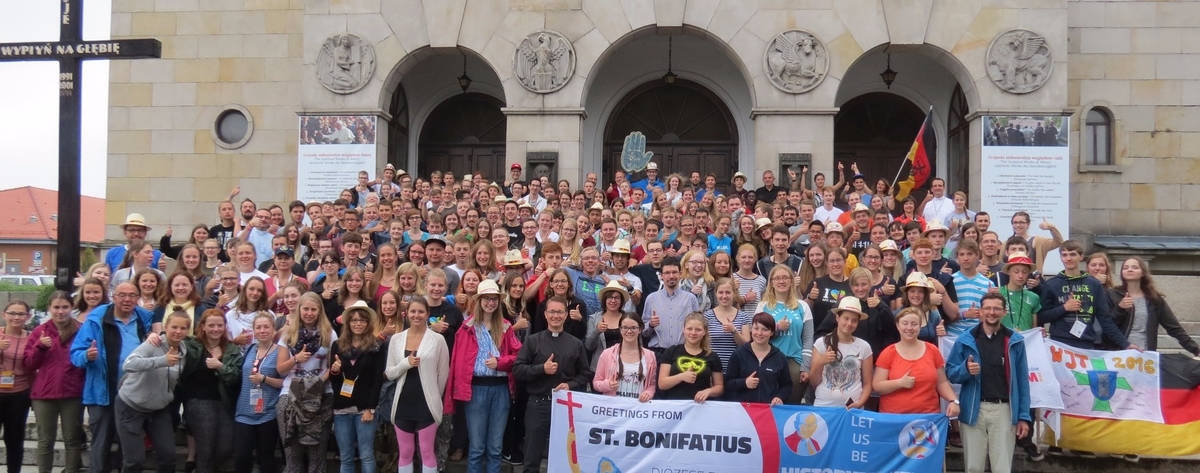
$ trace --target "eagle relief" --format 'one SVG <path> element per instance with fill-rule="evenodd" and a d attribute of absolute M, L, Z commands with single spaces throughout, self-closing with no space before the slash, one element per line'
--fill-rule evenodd
<path fill-rule="evenodd" d="M 355 34 L 343 33 L 328 38 L 323 44 L 317 57 L 316 72 L 318 80 L 326 89 L 338 94 L 349 94 L 357 91 L 364 87 L 372 77 L 376 66 L 374 48 Z"/>
<path fill-rule="evenodd" d="M 1051 53 L 1046 43 L 1045 37 L 1027 29 L 1012 29 L 998 35 L 990 45 L 986 55 L 986 67 L 988 75 L 995 85 L 1008 92 L 1016 94 L 1032 93 L 1046 83 L 1052 72 L 1053 65 Z"/>
<path fill-rule="evenodd" d="M 549 93 L 561 89 L 570 79 L 574 72 L 576 60 L 572 45 L 563 35 L 552 31 L 541 31 L 530 34 L 522 40 L 515 53 L 513 67 L 514 73 L 522 87 L 536 93 Z"/>
<path fill-rule="evenodd" d="M 764 55 L 764 67 L 772 84 L 785 92 L 795 94 L 803 93 L 813 89 L 823 80 L 827 73 L 829 64 L 829 56 L 824 44 L 812 34 L 802 30 L 788 30 L 777 35 L 768 46 Z"/>

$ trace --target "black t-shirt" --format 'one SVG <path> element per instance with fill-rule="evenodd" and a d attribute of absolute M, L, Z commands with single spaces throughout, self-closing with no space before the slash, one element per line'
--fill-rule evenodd
<path fill-rule="evenodd" d="M 868 232 L 860 232 L 861 235 L 859 240 L 853 241 L 852 244 L 851 253 L 858 258 L 862 251 L 869 247 L 872 243 Z"/>
<path fill-rule="evenodd" d="M 764 186 L 755 190 L 754 194 L 757 202 L 761 202 L 769 204 L 773 204 L 780 194 L 784 194 L 788 191 L 784 188 L 779 186 L 774 186 L 769 190 Z"/>
<path fill-rule="evenodd" d="M 525 238 L 521 231 L 521 226 L 519 225 L 512 226 L 505 224 L 504 227 L 508 233 L 509 239 L 508 249 L 519 249 L 523 246 Z"/>
<path fill-rule="evenodd" d="M 462 312 L 456 305 L 444 300 L 439 306 L 429 306 L 429 320 L 431 324 L 435 322 L 444 320 L 450 326 L 441 334 L 446 342 L 449 352 L 453 354 L 453 348 L 455 336 L 459 329 L 463 325 L 464 317 Z"/>
<path fill-rule="evenodd" d="M 931 266 L 934 272 L 940 273 L 943 267 L 947 267 L 951 269 L 951 274 L 955 273 L 960 271 L 961 267 L 956 261 L 943 257 L 934 260 L 931 262 Z M 916 261 L 910 259 L 906 265 L 906 272 L 910 273 L 916 270 Z"/>
<path fill-rule="evenodd" d="M 216 238 L 220 245 L 219 259 L 228 263 L 229 259 L 225 249 L 227 242 L 234 237 L 234 228 L 232 225 L 228 226 L 218 224 L 208 228 L 210 238 Z"/>
<path fill-rule="evenodd" d="M 724 373 L 724 368 L 719 357 L 715 352 L 711 352 L 706 355 L 694 355 L 687 352 L 684 345 L 682 344 L 667 348 L 659 360 L 660 364 L 670 364 L 669 376 L 677 375 L 683 371 L 681 366 L 685 368 L 690 367 L 698 373 L 695 383 L 690 384 L 682 382 L 668 390 L 658 390 L 662 399 L 692 400 L 699 391 L 710 388 L 713 384 L 712 373 Z"/>
<path fill-rule="evenodd" d="M 1003 327 L 1000 331 L 990 338 L 985 335 L 982 329 L 982 325 L 977 325 L 974 332 L 977 347 L 981 356 L 975 362 L 981 364 L 981 398 L 992 400 L 1000 399 L 1009 400 L 1008 380 L 1008 371 L 1005 365 L 1005 359 L 1008 350 L 1005 342 L 1010 333 L 1008 329 Z"/>
<path fill-rule="evenodd" d="M 812 310 L 813 322 L 815 327 L 820 327 L 827 317 L 829 317 L 832 309 L 836 308 L 841 298 L 850 295 L 850 287 L 848 279 L 841 281 L 835 281 L 828 276 L 817 278 L 814 282 L 818 289 L 819 293 L 817 300 L 812 303 Z M 809 292 L 807 289 L 804 293 L 804 297 L 808 296 Z"/>

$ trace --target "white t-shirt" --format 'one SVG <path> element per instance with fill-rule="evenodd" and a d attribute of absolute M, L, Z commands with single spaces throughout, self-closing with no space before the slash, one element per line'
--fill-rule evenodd
<path fill-rule="evenodd" d="M 316 376 L 320 374 L 330 367 L 332 360 L 327 360 L 330 354 L 330 349 L 326 347 L 321 347 L 318 351 L 311 356 L 307 362 L 303 363 L 296 363 L 291 371 L 285 377 L 281 389 L 281 396 L 285 395 L 289 395 L 289 389 L 292 379 L 297 376 Z M 282 338 L 276 344 L 283 350 L 289 349 Z M 331 332 L 331 345 L 337 341 L 338 337 L 336 331 Z M 325 385 L 327 393 L 332 392 L 331 384 L 326 380 Z"/>
<path fill-rule="evenodd" d="M 832 221 L 837 221 L 838 217 L 844 212 L 840 209 L 834 206 L 832 209 L 827 209 L 823 206 L 818 208 L 817 208 L 814 214 L 814 220 L 824 223 Z"/>
<path fill-rule="evenodd" d="M 954 213 L 955 209 L 955 205 L 951 199 L 944 196 L 942 197 L 935 197 L 925 204 L 922 215 L 926 222 L 944 222 L 948 216 Z"/>
<path fill-rule="evenodd" d="M 258 277 L 265 281 L 270 276 L 256 269 L 249 272 L 239 274 L 240 278 L 239 284 L 244 286 L 248 280 L 252 277 Z"/>
<path fill-rule="evenodd" d="M 231 340 L 243 333 L 250 333 L 252 336 L 253 328 L 253 321 L 259 312 L 252 311 L 248 312 L 241 312 L 236 307 L 226 312 L 225 317 L 228 335 Z"/>
<path fill-rule="evenodd" d="M 827 407 L 845 407 L 848 400 L 857 401 L 863 392 L 861 367 L 863 362 L 872 355 L 871 346 L 865 341 L 856 337 L 852 344 L 838 343 L 838 350 L 841 354 L 841 360 L 825 364 L 823 368 L 822 380 L 815 390 L 814 406 Z M 828 348 L 825 342 L 825 338 L 821 337 L 814 342 L 813 357 L 824 356 Z"/>
<path fill-rule="evenodd" d="M 643 390 L 643 384 L 639 376 L 639 368 L 641 368 L 642 375 L 645 376 L 645 368 L 641 366 L 641 359 L 637 363 L 628 363 L 621 361 L 623 368 L 623 375 L 618 381 L 618 387 L 615 395 L 625 397 L 638 398 Z"/>

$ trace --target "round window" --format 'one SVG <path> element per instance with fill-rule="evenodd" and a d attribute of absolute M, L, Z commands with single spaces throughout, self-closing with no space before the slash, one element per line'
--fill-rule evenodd
<path fill-rule="evenodd" d="M 217 115 L 212 132 L 214 141 L 222 148 L 231 149 L 240 148 L 248 141 L 253 131 L 253 120 L 246 108 L 236 105 L 228 105 Z"/>

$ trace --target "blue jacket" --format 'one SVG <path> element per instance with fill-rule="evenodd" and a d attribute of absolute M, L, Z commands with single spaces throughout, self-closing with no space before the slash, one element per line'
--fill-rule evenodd
<path fill-rule="evenodd" d="M 982 331 L 982 326 L 978 325 L 959 336 L 946 361 L 946 372 L 948 380 L 953 383 L 961 384 L 959 420 L 969 425 L 976 425 L 981 403 L 981 389 L 980 376 L 969 374 L 966 364 L 969 356 L 980 361 L 981 356 L 976 343 L 976 335 Z M 1016 425 L 1021 420 L 1033 423 L 1030 414 L 1030 392 L 1026 352 L 1022 335 L 1015 331 L 1005 340 L 1009 351 L 1004 364 L 1008 369 L 1009 399 L 1012 415 L 1012 424 Z"/>
<path fill-rule="evenodd" d="M 124 259 L 127 251 L 126 245 L 119 245 L 109 249 L 105 254 L 105 262 L 109 267 L 111 272 L 115 273 L 120 266 Z M 162 254 L 159 250 L 153 250 L 153 259 L 150 267 L 157 268 Z"/>
<path fill-rule="evenodd" d="M 121 352 L 121 335 L 113 314 L 113 304 L 105 304 L 97 307 L 89 313 L 87 319 L 81 326 L 70 348 L 70 360 L 73 365 L 86 370 L 83 392 L 83 405 L 110 406 L 117 393 L 117 377 L 108 373 L 118 373 L 118 363 L 125 361 L 118 359 Z M 138 335 L 140 340 L 144 340 L 151 327 L 153 317 L 151 312 L 136 306 L 133 314 L 138 324 Z M 86 352 L 96 340 L 99 354 L 96 361 L 88 361 Z"/>
<path fill-rule="evenodd" d="M 665 192 L 665 186 L 663 180 L 656 179 L 652 184 L 648 179 L 645 178 L 631 183 L 631 188 L 639 188 L 643 190 L 645 194 L 644 199 L 642 203 L 653 203 L 653 188 L 658 188 Z"/>

